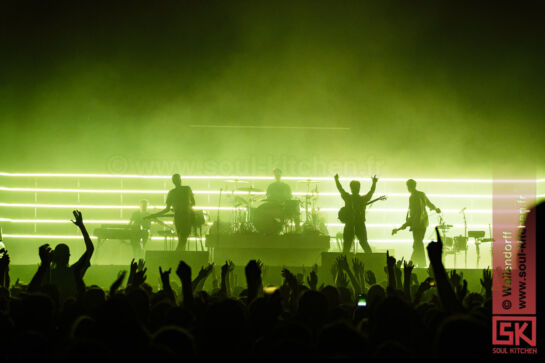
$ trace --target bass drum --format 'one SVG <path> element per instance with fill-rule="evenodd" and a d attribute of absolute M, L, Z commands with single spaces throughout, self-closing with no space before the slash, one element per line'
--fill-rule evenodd
<path fill-rule="evenodd" d="M 257 231 L 266 234 L 278 234 L 281 232 L 283 225 L 282 221 L 283 213 L 283 208 L 282 204 L 277 202 L 267 201 L 260 205 L 255 211 L 253 215 L 253 222 L 255 227 Z"/>
<path fill-rule="evenodd" d="M 285 201 L 284 206 L 284 218 L 287 219 L 294 219 L 300 217 L 300 201 L 296 199 L 291 199 L 293 200 L 289 200 Z"/>

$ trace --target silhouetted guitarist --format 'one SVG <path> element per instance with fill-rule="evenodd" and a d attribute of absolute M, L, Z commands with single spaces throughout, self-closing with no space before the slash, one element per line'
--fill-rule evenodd
<path fill-rule="evenodd" d="M 401 227 L 392 230 L 392 235 L 396 234 L 398 231 L 403 230 L 410 226 L 413 236 L 413 251 L 411 256 L 411 260 L 417 267 L 425 267 L 427 263 L 423 241 L 429 222 L 428 214 L 426 208 L 427 207 L 431 210 L 441 213 L 440 209 L 430 202 L 425 193 L 420 191 L 416 190 L 416 181 L 410 178 L 406 183 L 408 191 L 410 192 L 409 203 L 409 208 L 406 217 L 406 221 Z"/>
<path fill-rule="evenodd" d="M 339 219 L 345 224 L 343 234 L 343 253 L 349 253 L 352 247 L 353 241 L 355 236 L 357 237 L 360 245 L 366 253 L 371 253 L 372 251 L 369 245 L 367 237 L 367 232 L 365 224 L 365 209 L 372 196 L 375 191 L 378 178 L 373 176 L 372 181 L 372 185 L 369 191 L 366 195 L 360 195 L 360 182 L 355 180 L 350 182 L 350 187 L 351 193 L 346 192 L 340 183 L 338 173 L 334 177 L 336 185 L 345 203 L 344 210 L 339 211 Z"/>

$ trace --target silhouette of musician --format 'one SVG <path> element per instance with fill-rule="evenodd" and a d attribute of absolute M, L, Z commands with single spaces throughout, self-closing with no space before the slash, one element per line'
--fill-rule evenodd
<path fill-rule="evenodd" d="M 413 253 L 412 251 L 411 259 L 416 266 L 421 267 L 426 267 L 426 256 L 423 241 L 429 222 L 428 214 L 426 208 L 441 213 L 440 209 L 435 206 L 427 197 L 425 193 L 416 189 L 417 182 L 410 178 L 406 183 L 408 191 L 410 192 L 409 203 L 409 208 L 406 217 L 406 221 L 401 227 L 392 230 L 392 235 L 396 234 L 398 231 L 403 230 L 410 226 L 413 236 Z"/>
<path fill-rule="evenodd" d="M 282 175 L 282 171 L 277 168 L 273 170 L 275 181 L 268 186 L 266 194 L 268 200 L 283 203 L 288 200 L 292 200 L 292 192 L 290 187 L 288 184 L 281 181 Z"/>
<path fill-rule="evenodd" d="M 371 199 L 375 191 L 378 178 L 375 176 L 372 177 L 372 185 L 368 193 L 364 195 L 359 194 L 361 185 L 359 181 L 354 180 L 350 182 L 350 187 L 351 193 L 346 192 L 340 183 L 338 173 L 334 177 L 337 188 L 341 196 L 345 203 L 344 209 L 339 212 L 339 219 L 345 224 L 343 234 L 343 253 L 350 253 L 355 236 L 357 237 L 360 245 L 365 253 L 371 253 L 372 251 L 369 245 L 367 237 L 367 232 L 365 224 L 365 216 L 366 206 Z"/>
<path fill-rule="evenodd" d="M 275 181 L 268 186 L 266 194 L 267 196 L 267 200 L 279 203 L 282 205 L 284 212 L 284 218 L 292 218 L 298 231 L 300 227 L 300 219 L 299 202 L 292 199 L 292 192 L 290 187 L 288 184 L 281 181 L 282 175 L 282 171 L 276 167 L 273 171 L 275 179 Z"/>
<path fill-rule="evenodd" d="M 175 187 L 168 192 L 165 209 L 164 209 L 157 213 L 151 215 L 146 218 L 153 218 L 161 216 L 167 213 L 172 209 L 174 212 L 174 223 L 178 238 L 178 244 L 175 252 L 180 252 L 185 250 L 187 242 L 191 229 L 193 223 L 194 215 L 192 207 L 195 205 L 195 201 L 193 193 L 189 186 L 182 186 L 181 178 L 179 174 L 174 174 L 172 177 L 172 181 Z"/>
<path fill-rule="evenodd" d="M 151 224 L 151 220 L 147 218 L 150 214 L 148 210 L 148 200 L 141 200 L 139 204 L 139 209 L 132 214 L 129 225 L 131 228 L 138 232 L 134 239 L 131 240 L 131 245 L 133 250 L 133 254 L 134 258 L 141 258 L 149 237 Z"/>

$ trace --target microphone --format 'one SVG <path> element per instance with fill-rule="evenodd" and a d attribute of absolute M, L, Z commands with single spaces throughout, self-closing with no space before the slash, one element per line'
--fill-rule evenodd
<path fill-rule="evenodd" d="M 464 211 L 468 208 L 464 207 L 459 211 L 460 214 L 464 212 Z"/>

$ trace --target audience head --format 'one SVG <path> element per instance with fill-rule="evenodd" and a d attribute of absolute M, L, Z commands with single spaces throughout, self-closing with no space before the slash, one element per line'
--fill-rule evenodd
<path fill-rule="evenodd" d="M 58 267 L 65 267 L 68 265 L 70 256 L 70 251 L 69 246 L 63 243 L 59 243 L 55 248 L 53 252 L 53 258 L 52 260 L 53 266 Z"/>

